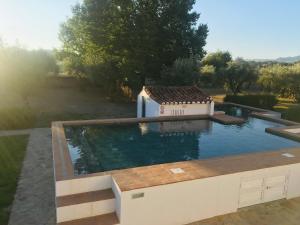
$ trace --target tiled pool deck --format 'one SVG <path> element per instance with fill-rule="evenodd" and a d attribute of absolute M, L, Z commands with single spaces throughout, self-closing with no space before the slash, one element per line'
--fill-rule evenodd
<path fill-rule="evenodd" d="M 124 123 L 150 122 L 155 121 L 178 120 L 207 119 L 216 120 L 216 118 L 209 116 L 183 116 L 181 117 L 147 118 L 139 119 L 135 118 L 121 119 L 78 121 L 55 122 L 52 124 L 53 148 L 55 167 L 55 177 L 57 181 L 86 177 L 98 176 L 110 174 L 116 181 L 121 191 L 127 191 L 137 189 L 185 181 L 210 177 L 247 171 L 284 165 L 300 163 L 300 148 L 285 149 L 269 152 L 264 152 L 224 157 L 213 159 L 187 161 L 148 166 L 126 169 L 75 176 L 73 167 L 69 153 L 64 130 L 65 125 L 117 124 Z M 253 116 L 269 120 L 287 125 L 287 127 L 276 128 L 269 128 L 265 131 L 289 138 L 300 135 L 296 133 L 288 132 L 287 129 L 294 128 L 292 129 L 300 128 L 300 124 L 289 121 L 271 117 L 269 112 L 264 110 L 248 107 L 260 112 L 253 113 Z M 180 168 L 185 172 L 175 174 L 170 169 Z M 281 155 L 287 153 L 294 155 L 296 157 L 288 157 Z M 226 116 L 224 120 L 231 120 Z M 237 106 L 242 105 L 233 104 Z"/>

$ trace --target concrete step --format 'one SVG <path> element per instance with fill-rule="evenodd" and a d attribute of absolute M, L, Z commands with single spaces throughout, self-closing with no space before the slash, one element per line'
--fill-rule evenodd
<path fill-rule="evenodd" d="M 105 190 L 95 191 L 71 195 L 58 197 L 56 198 L 57 216 L 57 222 L 59 223 L 64 222 L 97 216 L 115 212 L 115 197 L 112 189 L 107 189 Z"/>
<path fill-rule="evenodd" d="M 245 119 L 239 117 L 231 116 L 223 114 L 216 114 L 212 116 L 211 117 L 212 120 L 226 125 L 233 124 L 241 124 L 245 122 Z"/>
<path fill-rule="evenodd" d="M 58 223 L 57 225 L 119 225 L 119 221 L 115 213 L 108 213 L 110 214 L 106 214 L 98 216 L 97 216 L 81 219 L 65 222 Z"/>

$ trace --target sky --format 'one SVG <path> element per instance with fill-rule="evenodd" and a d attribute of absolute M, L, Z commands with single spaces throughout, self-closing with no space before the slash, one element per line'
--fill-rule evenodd
<path fill-rule="evenodd" d="M 58 39 L 58 34 L 60 26 L 67 18 L 71 16 L 71 6 L 76 4 L 80 0 L 0 0 L 0 38 L 6 43 L 11 45 L 16 44 L 20 45 L 29 49 L 36 49 L 41 48 L 50 49 L 59 47 L 60 43 Z"/>
<path fill-rule="evenodd" d="M 194 10 L 202 14 L 198 22 L 207 24 L 209 28 L 209 34 L 205 49 L 209 52 L 213 52 L 218 50 L 229 51 L 235 57 L 242 57 L 248 59 L 271 59 L 279 57 L 293 56 L 300 55 L 300 0 L 196 0 Z M 81 0 L 0 0 L 0 36 L 5 43 L 12 45 L 17 44 L 30 49 L 44 48 L 46 49 L 59 48 L 60 44 L 58 37 L 59 27 L 67 18 L 71 16 L 71 6 Z"/>
<path fill-rule="evenodd" d="M 236 58 L 238 56 L 250 59 L 262 59 L 266 58 L 271 59 L 275 58 L 300 55 L 300 0 L 197 0 L 195 7 L 196 11 L 201 13 L 200 22 L 207 24 L 210 31 L 208 36 L 206 49 L 207 51 L 226 50 L 230 51 Z"/>

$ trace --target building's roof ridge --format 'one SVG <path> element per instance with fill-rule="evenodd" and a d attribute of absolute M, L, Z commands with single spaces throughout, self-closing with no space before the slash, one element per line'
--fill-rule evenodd
<path fill-rule="evenodd" d="M 197 103 L 206 104 L 211 102 L 212 101 L 212 97 L 208 96 L 209 95 L 204 94 L 200 88 L 196 86 L 155 86 L 151 85 L 149 86 L 144 86 L 143 88 L 148 95 L 155 101 L 162 105 L 169 104 L 193 104 Z"/>

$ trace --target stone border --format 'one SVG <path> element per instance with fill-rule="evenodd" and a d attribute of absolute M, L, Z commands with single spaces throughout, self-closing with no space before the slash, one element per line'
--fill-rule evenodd
<path fill-rule="evenodd" d="M 287 131 L 290 129 L 300 129 L 300 124 L 298 125 L 284 127 L 274 128 L 266 128 L 266 132 L 279 136 L 290 139 L 300 142 L 300 133 L 294 133 Z"/>

